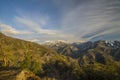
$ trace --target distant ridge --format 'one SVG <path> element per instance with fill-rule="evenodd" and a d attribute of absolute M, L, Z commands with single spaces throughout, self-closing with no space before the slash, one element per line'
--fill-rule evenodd
<path fill-rule="evenodd" d="M 69 56 L 76 59 L 80 59 L 80 63 L 87 63 L 94 62 L 92 63 L 96 62 L 105 63 L 113 61 L 120 60 L 120 41 L 114 40 L 116 41 L 97 40 L 99 41 L 92 42 L 90 41 L 82 43 L 69 43 L 71 44 L 63 43 L 58 43 L 60 44 L 56 43 L 57 44 L 44 45 L 51 49 L 53 49 L 58 53 L 64 55 Z"/>

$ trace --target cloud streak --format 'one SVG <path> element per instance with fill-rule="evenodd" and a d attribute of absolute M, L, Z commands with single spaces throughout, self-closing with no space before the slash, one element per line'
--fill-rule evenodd
<path fill-rule="evenodd" d="M 116 32 L 120 31 L 120 26 L 117 25 L 120 24 L 115 22 L 120 22 L 120 14 L 117 12 L 120 12 L 120 6 L 117 4 L 120 4 L 120 1 L 119 0 L 115 0 L 114 2 L 111 0 L 107 1 L 109 0 L 102 0 L 100 1 L 96 0 L 92 0 L 92 1 L 88 3 L 84 3 L 83 5 L 80 5 L 76 7 L 75 8 L 68 11 L 69 12 L 66 12 L 62 13 L 67 15 L 63 15 L 62 23 L 61 25 L 63 28 L 64 32 L 67 32 L 67 34 L 73 34 L 75 38 L 76 37 L 79 37 L 78 40 L 91 40 L 93 38 L 97 37 L 101 35 L 102 36 L 111 35 L 115 33 Z M 119 35 L 120 33 L 118 34 L 115 35 Z"/>
<path fill-rule="evenodd" d="M 24 35 L 27 34 L 31 34 L 31 32 L 27 31 L 21 31 L 17 30 L 11 26 L 9 25 L 0 23 L 0 31 L 8 35 L 22 35 L 20 34 Z"/>
<path fill-rule="evenodd" d="M 27 29 L 31 30 L 40 34 L 52 35 L 56 34 L 55 31 L 56 30 L 43 29 L 43 26 L 47 24 L 46 23 L 47 21 L 40 19 L 39 22 L 37 22 L 31 19 L 29 19 L 22 17 L 17 17 L 16 15 L 15 20 L 21 25 L 27 27 Z"/>
<path fill-rule="evenodd" d="M 41 43 L 42 42 L 56 40 L 65 40 L 70 42 L 81 41 L 97 40 L 102 38 L 105 39 L 111 40 L 115 39 L 120 40 L 120 36 L 119 38 L 120 32 L 120 7 L 120 0 L 75 0 L 51 0 L 51 3 L 49 0 L 44 1 L 40 3 L 40 1 L 34 1 L 34 3 L 26 3 L 26 7 L 25 5 L 20 8 L 16 8 L 16 14 L 13 14 L 13 20 L 9 18 L 7 22 L 6 20 L 6 24 L 0 24 L 0 30 L 5 33 L 13 35 L 18 35 L 18 37 L 28 40 L 40 42 Z M 49 1 L 49 4 L 45 2 Z M 27 35 L 27 36 L 24 35 L 28 34 Z M 10 22 L 8 21 L 11 20 Z M 7 25 L 10 24 L 12 25 Z"/>

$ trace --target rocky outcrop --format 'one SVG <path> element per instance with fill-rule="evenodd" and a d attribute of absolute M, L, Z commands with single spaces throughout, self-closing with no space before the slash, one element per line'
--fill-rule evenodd
<path fill-rule="evenodd" d="M 34 76 L 36 75 L 31 72 L 27 70 L 23 70 L 16 76 L 16 80 L 41 80 L 38 76 Z"/>

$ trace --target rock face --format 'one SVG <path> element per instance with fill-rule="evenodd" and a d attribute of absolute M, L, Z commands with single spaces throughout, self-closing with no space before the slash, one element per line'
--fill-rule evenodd
<path fill-rule="evenodd" d="M 15 80 L 41 80 L 38 76 L 34 76 L 36 75 L 31 72 L 26 70 L 23 70 L 17 75 Z"/>

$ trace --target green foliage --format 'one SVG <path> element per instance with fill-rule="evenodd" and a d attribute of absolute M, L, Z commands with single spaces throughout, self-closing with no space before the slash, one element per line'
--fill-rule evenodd
<path fill-rule="evenodd" d="M 25 58 L 22 62 L 20 66 L 23 70 L 25 68 L 28 69 L 31 67 L 31 58 L 30 54 L 26 54 L 25 57 Z"/>
<path fill-rule="evenodd" d="M 32 55 L 32 57 L 33 57 L 35 58 L 33 59 L 42 57 L 47 54 L 49 55 L 53 54 L 54 56 L 55 52 L 44 47 L 36 43 L 31 42 L 18 39 L 7 36 L 1 33 L 0 34 L 0 62 L 2 62 L 2 65 L 5 66 L 14 66 L 19 67 L 19 66 L 25 57 L 26 54 L 28 53 Z M 24 62 L 27 64 L 23 66 L 26 66 L 30 63 L 28 62 Z"/>
<path fill-rule="evenodd" d="M 33 59 L 31 55 L 31 53 L 30 55 L 29 53 L 25 55 L 25 59 L 22 61 L 21 66 L 20 64 L 21 69 L 27 69 L 31 71 L 36 74 L 40 74 L 38 73 L 42 71 L 41 64 L 40 62 L 37 62 L 34 60 Z"/>
<path fill-rule="evenodd" d="M 35 61 L 31 62 L 31 64 L 30 71 L 31 71 L 37 75 L 40 75 L 38 74 L 42 73 L 42 64 L 38 62 L 33 62 Z"/>
<path fill-rule="evenodd" d="M 85 74 L 84 72 L 77 62 L 71 59 L 64 56 L 58 55 L 60 56 L 57 56 L 53 58 L 49 59 L 49 61 L 48 61 L 44 64 L 43 65 L 42 69 L 43 67 L 43 73 L 38 76 L 42 77 L 46 77 L 51 78 L 49 77 L 56 78 L 58 80 L 59 79 L 64 80 L 68 79 L 69 80 L 79 80 L 84 78 Z"/>
<path fill-rule="evenodd" d="M 85 79 L 86 78 L 85 80 L 120 80 L 119 74 L 120 75 L 118 70 L 117 72 L 117 68 L 118 68 L 115 63 L 105 65 L 96 63 L 97 64 L 88 65 L 83 67 L 84 72 L 85 70 L 86 75 Z M 120 66 L 119 67 L 120 69 Z"/>
<path fill-rule="evenodd" d="M 89 50 L 89 51 L 84 54 L 86 55 L 82 55 L 79 60 L 77 59 L 73 59 L 69 57 L 64 56 L 59 54 L 55 54 L 55 52 L 44 47 L 35 43 L 29 42 L 22 40 L 12 38 L 4 35 L 0 33 L 0 38 L 3 38 L 1 39 L 0 40 L 0 70 L 9 68 L 10 66 L 15 67 L 19 67 L 22 69 L 27 69 L 31 71 L 42 78 L 42 80 L 120 80 L 120 62 L 116 61 L 112 61 L 114 60 L 112 56 L 108 56 L 104 51 L 109 51 L 109 48 L 106 48 L 106 50 L 104 50 L 103 46 L 99 45 L 97 48 Z M 114 55 L 117 60 L 119 60 L 119 54 L 120 50 L 118 50 L 115 55 Z M 68 48 L 67 52 L 71 51 Z M 3 74 L 4 72 L 0 73 Z M 5 66 L 7 68 L 4 68 Z M 4 77 L 2 76 L 0 76 L 0 77 Z M 63 45 L 63 47 L 62 50 L 64 47 Z M 91 63 L 92 61 L 92 65 Z M 14 67 L 13 69 L 15 69 Z M 31 79 L 30 77 L 29 79 Z M 4 64 L 4 67 L 3 66 Z"/>
<path fill-rule="evenodd" d="M 43 68 L 43 73 L 38 75 L 41 77 L 54 78 L 58 80 L 60 79 L 61 80 L 68 80 L 66 79 L 71 80 L 120 80 L 120 62 L 108 64 L 102 64 L 98 63 L 85 65 L 81 66 L 79 66 L 77 62 L 71 61 L 72 62 L 67 62 L 68 60 L 66 59 L 65 61 L 64 58 L 56 58 L 58 59 L 54 59 L 49 61 L 44 64 L 42 68 Z"/>

